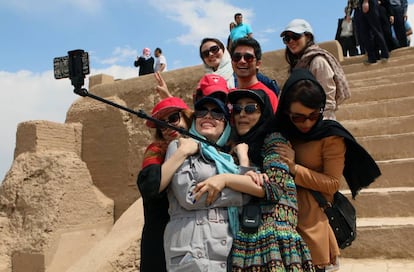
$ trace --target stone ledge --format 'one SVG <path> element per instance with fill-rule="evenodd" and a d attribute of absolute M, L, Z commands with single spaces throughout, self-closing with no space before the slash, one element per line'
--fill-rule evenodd
<path fill-rule="evenodd" d="M 47 121 L 38 120 L 36 121 L 30 121 L 19 123 L 16 134 L 16 146 L 14 154 L 14 160 L 22 153 L 27 152 L 57 151 L 68 152 L 73 152 L 80 156 L 81 152 L 82 125 L 79 123 L 63 124 Z"/>
<path fill-rule="evenodd" d="M 411 208 L 414 206 L 414 187 L 407 188 L 401 187 L 399 188 L 385 188 L 367 189 L 363 189 L 360 194 L 356 199 L 351 201 L 356 209 L 358 217 L 370 218 L 377 217 L 381 218 L 386 217 L 392 218 L 397 217 L 414 216 L 414 209 Z"/>
<path fill-rule="evenodd" d="M 372 221 L 369 225 L 362 226 L 365 219 L 361 219 L 357 220 L 357 235 L 356 239 L 351 246 L 341 251 L 341 256 L 348 258 L 386 258 L 384 259 L 401 258 L 414 259 L 414 236 L 412 235 L 414 232 L 414 223 L 412 218 L 408 219 L 405 218 L 394 220 L 394 218 L 381 218 L 376 221 L 383 220 L 381 225 L 379 221 L 375 226 Z M 408 224 L 403 224 L 404 220 L 408 220 Z M 399 224 L 394 224 L 391 222 L 395 222 Z M 388 225 L 384 225 L 386 221 Z"/>
<path fill-rule="evenodd" d="M 408 133 L 394 134 L 371 136 L 356 137 L 357 141 L 367 150 L 376 161 L 382 160 L 386 160 L 408 158 L 414 158 L 414 148 L 406 148 L 414 146 L 414 132 L 410 132 Z"/>
<path fill-rule="evenodd" d="M 408 116 L 388 117 L 383 117 L 375 119 L 344 120 L 339 120 L 343 126 L 349 130 L 353 135 L 355 137 L 374 136 L 396 134 L 400 134 L 409 133 L 414 131 L 414 115 L 406 115 Z"/>
<path fill-rule="evenodd" d="M 407 97 L 400 97 L 396 98 L 386 99 L 375 101 L 374 100 L 357 103 L 347 104 L 342 104 L 340 108 L 336 114 L 338 120 L 351 120 L 370 119 L 374 119 L 388 117 L 394 117 L 410 115 L 414 115 L 414 96 Z"/>

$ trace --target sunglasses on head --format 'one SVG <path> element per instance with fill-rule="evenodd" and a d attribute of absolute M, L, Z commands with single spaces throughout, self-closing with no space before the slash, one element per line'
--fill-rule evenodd
<path fill-rule="evenodd" d="M 303 35 L 304 34 L 290 33 L 289 34 L 285 34 L 283 37 L 283 41 L 286 45 L 287 44 L 292 40 L 296 41 L 300 39 Z"/>
<path fill-rule="evenodd" d="M 232 61 L 237 62 L 239 62 L 243 57 L 245 61 L 249 63 L 253 61 L 255 58 L 255 56 L 249 53 L 242 54 L 240 53 L 234 53 L 232 56 Z"/>
<path fill-rule="evenodd" d="M 318 120 L 323 111 L 323 109 L 318 110 L 320 111 L 315 111 L 311 113 L 308 115 L 299 114 L 295 113 L 289 113 L 290 118 L 292 122 L 297 123 L 302 123 L 309 119 L 310 121 L 314 121 Z"/>
<path fill-rule="evenodd" d="M 213 46 L 212 46 L 208 49 L 201 52 L 202 56 L 205 58 L 209 57 L 210 53 L 215 54 L 219 52 L 220 48 L 219 46 L 215 45 Z"/>
<path fill-rule="evenodd" d="M 218 108 L 214 108 L 210 110 L 209 110 L 206 108 L 195 109 L 194 114 L 195 118 L 202 118 L 206 116 L 208 115 L 206 114 L 210 114 L 211 117 L 216 120 L 224 120 L 225 118 L 225 114 Z"/>
<path fill-rule="evenodd" d="M 234 104 L 232 105 L 232 109 L 234 114 L 240 114 L 242 110 L 243 111 L 247 114 L 251 114 L 257 111 L 258 109 L 258 104 L 256 103 L 252 104 L 248 104 L 244 105 L 238 104 Z"/>
<path fill-rule="evenodd" d="M 176 112 L 172 114 L 167 117 L 167 119 L 163 120 L 160 119 L 160 120 L 165 122 L 171 125 L 177 125 L 179 123 L 180 119 L 180 112 Z M 165 130 L 168 128 L 166 127 L 160 127 L 161 130 Z"/>

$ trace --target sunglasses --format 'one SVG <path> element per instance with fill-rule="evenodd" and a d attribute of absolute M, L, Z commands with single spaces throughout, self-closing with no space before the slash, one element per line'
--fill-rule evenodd
<path fill-rule="evenodd" d="M 177 125 L 180 121 L 180 112 L 176 112 L 172 114 L 167 117 L 167 119 L 163 120 L 160 119 L 160 120 L 165 122 L 171 125 Z M 167 127 L 160 127 L 160 131 L 161 130 L 163 131 L 167 129 Z"/>
<path fill-rule="evenodd" d="M 225 118 L 225 114 L 218 108 L 214 108 L 210 110 L 209 110 L 205 108 L 195 109 L 194 114 L 195 118 L 202 118 L 206 116 L 208 115 L 206 114 L 210 114 L 211 117 L 216 120 L 224 120 Z"/>
<path fill-rule="evenodd" d="M 204 51 L 201 52 L 201 53 L 203 57 L 204 58 L 205 58 L 209 57 L 210 53 L 215 54 L 219 52 L 220 48 L 219 46 L 215 45 L 213 46 L 212 46 L 208 49 Z"/>
<path fill-rule="evenodd" d="M 292 122 L 297 123 L 303 123 L 307 120 L 314 121 L 318 120 L 323 111 L 323 109 L 320 109 L 322 110 L 312 112 L 311 114 L 307 115 L 300 114 L 294 113 L 289 113 L 290 118 Z"/>
<path fill-rule="evenodd" d="M 283 41 L 286 45 L 287 44 L 292 40 L 296 41 L 300 39 L 303 35 L 304 34 L 290 33 L 289 35 L 287 34 L 286 33 L 283 37 Z"/>
<path fill-rule="evenodd" d="M 238 104 L 234 104 L 232 105 L 233 113 L 236 114 L 240 114 L 243 109 L 246 114 L 251 114 L 257 111 L 258 109 L 258 104 L 254 103 L 256 104 L 248 104 L 244 105 Z"/>
<path fill-rule="evenodd" d="M 249 53 L 242 54 L 240 53 L 234 53 L 232 56 L 232 61 L 237 62 L 239 62 L 243 57 L 245 61 L 249 63 L 253 61 L 255 58 L 255 56 Z"/>

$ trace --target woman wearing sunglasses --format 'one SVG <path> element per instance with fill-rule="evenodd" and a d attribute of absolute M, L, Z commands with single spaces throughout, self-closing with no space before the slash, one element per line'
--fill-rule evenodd
<path fill-rule="evenodd" d="M 296 190 L 293 179 L 289 172 L 285 163 L 281 161 L 274 151 L 275 143 L 287 141 L 278 133 L 268 134 L 274 122 L 274 116 L 271 103 L 266 93 L 261 90 L 234 90 L 229 93 L 228 97 L 232 110 L 232 120 L 235 134 L 232 139 L 233 145 L 233 151 L 241 157 L 241 152 L 245 152 L 246 144 L 248 148 L 248 165 L 243 162 L 239 162 L 245 166 L 253 166 L 265 173 L 269 177 L 262 183 L 265 193 L 263 198 L 257 199 L 254 203 L 260 207 L 261 213 L 261 221 L 258 229 L 252 232 L 240 228 L 234 238 L 231 259 L 231 271 L 314 271 L 309 250 L 305 242 L 296 230 L 297 219 Z"/>
<path fill-rule="evenodd" d="M 348 184 L 356 184 L 350 187 L 354 198 L 361 188 L 367 186 L 380 175 L 379 169 L 372 157 L 357 143 L 352 135 L 337 122 L 333 120 L 323 120 L 322 113 L 325 106 L 326 96 L 323 87 L 307 69 L 294 69 L 283 87 L 275 122 L 274 130 L 279 131 L 291 142 L 292 146 L 285 144 L 278 144 L 276 150 L 280 155 L 281 159 L 287 164 L 297 186 L 298 220 L 297 229 L 308 245 L 311 252 L 313 262 L 319 271 L 336 271 L 339 265 L 338 258 L 340 251 L 334 234 L 329 224 L 328 219 L 311 192 L 312 190 L 321 192 L 328 202 L 332 202 L 334 193 L 340 189 L 340 180 L 343 174 Z"/>
<path fill-rule="evenodd" d="M 285 57 L 290 67 L 290 73 L 293 68 L 308 68 L 322 86 L 326 94 L 326 103 L 323 114 L 325 119 L 336 120 L 335 112 L 343 101 L 350 97 L 350 93 L 347 81 L 343 70 L 339 62 L 331 53 L 315 44 L 313 32 L 312 28 L 308 22 L 302 19 L 294 19 L 289 23 L 281 34 L 282 40 L 286 46 Z"/>
<path fill-rule="evenodd" d="M 199 50 L 200 58 L 202 59 L 204 66 L 204 70 L 206 74 L 216 74 L 222 76 L 226 80 L 228 88 L 230 89 L 235 87 L 235 83 L 231 61 L 230 55 L 223 43 L 219 40 L 215 38 L 204 38 L 201 42 Z"/>
<path fill-rule="evenodd" d="M 146 149 L 142 164 L 142 170 L 138 173 L 137 185 L 143 199 L 144 217 L 144 223 L 141 240 L 141 246 L 140 271 L 166 271 L 164 258 L 158 256 L 164 256 L 163 239 L 164 229 L 169 219 L 168 210 L 168 199 L 165 191 L 160 189 L 161 164 L 163 164 L 166 151 L 169 143 L 180 136 L 178 132 L 169 128 L 158 126 L 153 121 L 147 120 L 146 125 L 150 128 L 155 128 L 155 140 Z M 169 97 L 162 100 L 154 106 L 151 117 L 164 121 L 173 126 L 180 127 L 187 130 L 190 127 L 192 118 L 192 111 L 181 98 L 174 97 Z"/>
<path fill-rule="evenodd" d="M 248 197 L 229 188 L 223 188 L 217 198 L 209 199 L 211 193 L 207 191 L 200 197 L 193 191 L 197 184 L 210 177 L 225 173 L 239 174 L 239 169 L 234 162 L 232 156 L 219 150 L 212 145 L 201 142 L 193 142 L 198 149 L 195 153 L 193 148 L 183 147 L 174 141 L 168 146 L 167 158 L 176 154 L 187 154 L 188 158 L 182 164 L 174 174 L 169 186 L 168 193 L 170 221 L 167 225 L 164 235 L 164 243 L 166 263 L 168 271 L 226 271 L 228 257 L 232 243 L 232 232 L 238 225 L 238 208 L 248 201 Z M 214 97 L 203 97 L 195 103 L 194 120 L 189 132 L 193 134 L 206 139 L 221 148 L 225 147 L 231 132 L 228 108 L 224 102 Z M 238 175 L 239 179 L 252 193 L 258 196 L 263 194 L 262 188 L 256 184 L 251 176 L 245 175 Z"/>

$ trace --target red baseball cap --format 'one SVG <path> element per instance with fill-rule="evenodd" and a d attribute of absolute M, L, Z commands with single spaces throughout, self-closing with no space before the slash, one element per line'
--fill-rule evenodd
<path fill-rule="evenodd" d="M 228 92 L 229 94 L 229 90 L 227 86 L 227 82 L 222 76 L 215 74 L 205 74 L 200 80 L 197 87 L 196 92 L 193 96 L 194 104 L 199 99 L 202 97 L 207 96 L 211 96 L 212 94 L 216 95 L 217 94 L 219 99 L 220 98 L 225 100 L 227 97 Z"/>
<path fill-rule="evenodd" d="M 155 105 L 152 111 L 151 116 L 154 118 L 158 119 L 164 116 L 168 116 L 171 113 L 179 110 L 190 109 L 186 103 L 180 98 L 176 97 L 169 97 L 162 100 Z M 149 127 L 154 128 L 157 126 L 152 121 L 148 120 L 147 119 L 146 124 Z"/>

